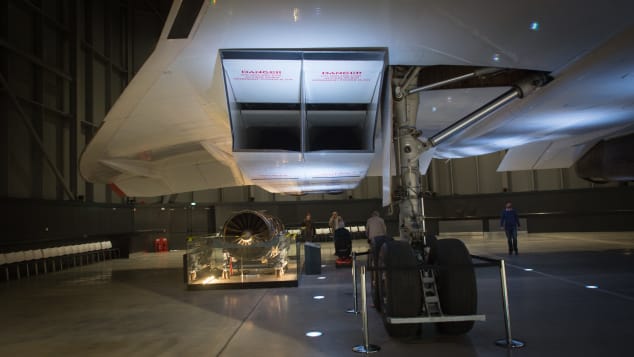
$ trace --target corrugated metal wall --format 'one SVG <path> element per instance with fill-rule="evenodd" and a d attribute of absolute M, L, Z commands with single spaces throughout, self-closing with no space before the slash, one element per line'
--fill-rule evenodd
<path fill-rule="evenodd" d="M 77 168 L 79 156 L 98 128 L 106 113 L 153 49 L 170 5 L 171 1 L 50 1 L 8 0 L 2 2 L 0 69 L 2 88 L 2 138 L 0 195 L 7 197 L 55 200 L 83 198 L 88 201 L 103 202 L 118 202 L 122 199 L 114 196 L 106 186 L 87 183 L 80 177 Z"/>

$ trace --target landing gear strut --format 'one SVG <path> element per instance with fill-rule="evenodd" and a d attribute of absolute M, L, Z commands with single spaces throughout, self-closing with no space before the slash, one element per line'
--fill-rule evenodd
<path fill-rule="evenodd" d="M 394 146 L 399 180 L 398 197 L 400 235 L 395 242 L 386 240 L 376 243 L 369 257 L 369 266 L 375 268 L 372 274 L 372 294 L 375 307 L 382 312 L 383 320 L 388 333 L 394 337 L 406 337 L 416 335 L 422 322 L 436 323 L 439 332 L 450 334 L 463 334 L 471 331 L 475 320 L 484 320 L 484 315 L 475 315 L 477 307 L 477 292 L 475 274 L 469 253 L 463 242 L 456 239 L 437 240 L 426 236 L 425 216 L 421 183 L 420 159 L 423 154 L 464 129 L 482 120 L 498 108 L 515 99 L 523 97 L 545 82 L 543 76 L 530 77 L 518 83 L 507 92 L 428 139 L 420 141 L 421 131 L 416 128 L 416 116 L 419 98 L 410 94 L 455 82 L 471 77 L 497 72 L 499 69 L 481 69 L 472 73 L 411 90 L 410 85 L 418 76 L 420 67 L 409 69 L 404 79 L 394 85 L 393 97 L 394 119 Z M 424 155 L 430 160 L 431 155 Z"/>

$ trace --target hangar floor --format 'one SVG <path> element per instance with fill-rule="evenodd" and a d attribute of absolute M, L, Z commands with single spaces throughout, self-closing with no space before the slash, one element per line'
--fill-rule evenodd
<path fill-rule="evenodd" d="M 353 305 L 350 270 L 334 268 L 331 243 L 322 243 L 322 275 L 301 275 L 299 288 L 187 291 L 183 283 L 181 265 L 183 252 L 133 254 L 130 259 L 108 261 L 23 280 L 0 283 L 0 355 L 5 356 L 288 356 L 356 356 L 351 347 L 362 344 L 361 316 L 344 312 Z M 422 337 L 407 341 L 391 340 L 384 331 L 380 317 L 372 308 L 368 311 L 370 342 L 381 347 L 377 356 L 408 356 L 412 355 L 451 356 L 631 356 L 633 347 L 627 344 L 634 334 L 634 233 L 521 234 L 519 256 L 506 256 L 506 241 L 498 234 L 465 240 L 473 254 L 504 258 L 507 264 L 513 337 L 526 343 L 524 348 L 510 351 L 494 345 L 495 340 L 505 338 L 498 270 L 494 268 L 478 268 L 479 312 L 487 315 L 487 322 L 477 322 L 470 334 L 463 336 L 437 336 L 431 326 L 424 326 Z M 308 338 L 305 333 L 312 330 L 323 331 L 322 337 Z M 358 251 L 365 249 L 363 241 L 354 241 Z M 585 285 L 597 285 L 598 289 L 587 289 Z M 318 294 L 325 297 L 320 300 L 313 299 Z"/>

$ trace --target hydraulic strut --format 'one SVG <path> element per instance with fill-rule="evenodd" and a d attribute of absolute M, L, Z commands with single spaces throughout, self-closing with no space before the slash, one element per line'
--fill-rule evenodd
<path fill-rule="evenodd" d="M 420 97 L 411 94 L 474 77 L 497 72 L 500 69 L 490 68 L 481 69 L 468 74 L 413 89 L 408 88 L 418 75 L 420 69 L 416 68 L 409 71 L 404 79 L 394 87 L 394 105 L 395 147 L 398 173 L 400 181 L 399 216 L 400 240 L 406 240 L 414 247 L 422 248 L 427 245 L 425 241 L 425 219 L 421 185 L 421 176 L 419 164 L 419 158 L 424 152 L 473 125 L 482 121 L 499 108 L 518 98 L 523 98 L 548 81 L 548 77 L 544 75 L 533 75 L 517 83 L 511 89 L 495 99 L 441 131 L 426 141 L 419 140 L 422 132 L 416 128 L 416 115 Z"/>

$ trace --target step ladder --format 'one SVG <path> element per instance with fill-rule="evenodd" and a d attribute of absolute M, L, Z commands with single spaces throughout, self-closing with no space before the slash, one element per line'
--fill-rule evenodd
<path fill-rule="evenodd" d="M 436 316 L 441 316 L 443 315 L 438 295 L 435 276 L 433 270 L 429 269 L 422 269 L 421 274 L 422 286 L 425 311 L 429 317 Z"/>

